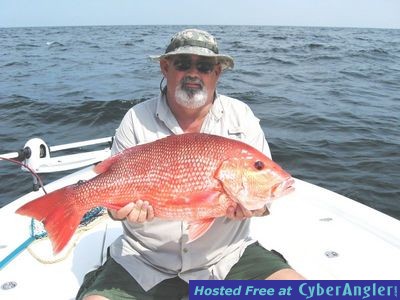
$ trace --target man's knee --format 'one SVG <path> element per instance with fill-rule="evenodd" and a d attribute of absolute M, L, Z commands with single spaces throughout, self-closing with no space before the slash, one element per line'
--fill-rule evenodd
<path fill-rule="evenodd" d="M 107 298 L 102 296 L 96 295 L 90 295 L 85 297 L 84 296 L 83 300 L 110 300 Z"/>
<path fill-rule="evenodd" d="M 289 268 L 285 268 L 287 269 L 282 269 L 278 271 L 275 272 L 266 278 L 268 280 L 302 280 L 306 279 L 306 278 L 294 270 Z"/>

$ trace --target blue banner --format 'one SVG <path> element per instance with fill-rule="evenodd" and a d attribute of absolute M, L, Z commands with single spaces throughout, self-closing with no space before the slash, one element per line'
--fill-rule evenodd
<path fill-rule="evenodd" d="M 360 300 L 369 299 L 373 300 L 380 299 L 384 300 L 389 299 L 400 299 L 400 280 L 317 280 L 297 281 L 275 280 L 225 280 L 191 280 L 189 283 L 189 300 L 212 299 L 246 299 L 253 300 L 260 299 L 277 300 L 292 299 L 301 300 L 310 299 L 314 300 L 339 299 Z"/>

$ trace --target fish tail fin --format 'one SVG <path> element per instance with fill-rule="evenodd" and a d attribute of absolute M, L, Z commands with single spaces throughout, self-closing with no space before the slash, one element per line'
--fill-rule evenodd
<path fill-rule="evenodd" d="M 47 232 L 52 243 L 54 254 L 60 252 L 66 245 L 71 238 L 79 224 L 86 210 L 80 210 L 74 205 L 70 198 L 74 196 L 73 193 L 68 192 L 68 187 L 60 189 L 25 204 L 16 211 L 16 213 L 32 217 L 42 222 Z"/>

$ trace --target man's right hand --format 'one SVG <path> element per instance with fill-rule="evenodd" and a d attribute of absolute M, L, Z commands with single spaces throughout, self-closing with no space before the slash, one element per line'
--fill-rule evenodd
<path fill-rule="evenodd" d="M 125 219 L 131 223 L 143 223 L 147 221 L 150 221 L 154 219 L 154 211 L 152 207 L 147 201 L 139 200 L 138 201 L 129 203 L 123 207 L 118 210 L 109 209 L 109 213 L 114 220 L 119 220 L 121 221 Z"/>

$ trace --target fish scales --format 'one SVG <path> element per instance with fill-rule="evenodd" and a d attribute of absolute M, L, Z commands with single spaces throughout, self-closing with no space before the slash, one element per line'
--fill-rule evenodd
<path fill-rule="evenodd" d="M 227 207 L 240 205 L 247 209 L 259 209 L 273 198 L 292 188 L 293 181 L 288 173 L 259 151 L 248 145 L 239 141 L 209 134 L 193 133 L 167 137 L 153 142 L 132 147 L 100 163 L 94 167 L 97 176 L 85 182 L 71 185 L 29 202 L 17 210 L 17 213 L 33 217 L 43 222 L 53 244 L 54 253 L 61 251 L 73 234 L 85 212 L 96 206 L 104 206 L 110 209 L 118 209 L 139 199 L 148 201 L 154 208 L 155 217 L 173 220 L 185 220 L 189 222 L 189 241 L 198 238 L 207 231 L 216 217 L 226 216 Z"/>
<path fill-rule="evenodd" d="M 117 160 L 107 173 L 101 174 L 90 183 L 91 187 L 84 187 L 83 193 L 79 198 L 84 199 L 91 199 L 102 198 L 105 206 L 109 200 L 114 205 L 118 204 L 120 198 L 124 205 L 128 199 L 144 199 L 150 202 L 167 202 L 172 199 L 184 201 L 185 194 L 190 194 L 194 192 L 214 189 L 222 192 L 223 189 L 219 181 L 214 178 L 214 174 L 223 155 L 229 148 L 229 144 L 215 148 L 209 152 L 210 147 L 206 148 L 200 147 L 205 143 L 209 143 L 213 140 L 193 139 L 188 139 L 172 145 L 168 143 L 158 143 L 148 147 L 144 145 L 133 148 L 124 155 L 124 159 Z M 96 194 L 84 194 L 89 190 L 97 190 Z M 77 192 L 80 192 L 81 187 L 77 187 Z"/>

